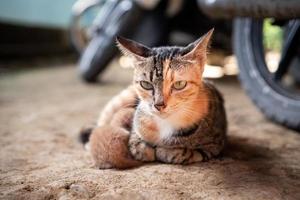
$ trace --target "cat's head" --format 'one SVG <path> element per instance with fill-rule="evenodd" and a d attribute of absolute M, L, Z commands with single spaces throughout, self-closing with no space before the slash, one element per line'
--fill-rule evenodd
<path fill-rule="evenodd" d="M 202 82 L 202 75 L 207 56 L 207 49 L 213 30 L 213 29 L 196 41 L 185 47 L 170 47 L 150 48 L 136 42 L 120 37 L 117 38 L 117 42 L 118 46 L 125 56 L 129 56 L 133 58 L 134 72 L 134 76 L 133 83 L 144 107 L 147 111 L 165 118 L 174 113 L 181 113 L 177 111 L 184 109 L 186 105 L 194 103 L 201 92 Z"/>

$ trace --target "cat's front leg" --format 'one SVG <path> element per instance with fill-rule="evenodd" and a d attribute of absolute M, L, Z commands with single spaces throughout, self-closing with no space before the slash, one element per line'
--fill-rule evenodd
<path fill-rule="evenodd" d="M 174 164 L 188 164 L 197 162 L 201 162 L 205 159 L 204 158 L 200 151 L 184 148 L 171 148 L 157 147 L 156 150 L 156 158 L 157 160 L 165 163 Z"/>
<path fill-rule="evenodd" d="M 140 138 L 137 134 L 133 133 L 131 133 L 128 144 L 129 146 L 129 150 L 134 159 L 139 160 L 137 161 L 150 162 L 155 161 L 155 149 L 148 144 Z"/>

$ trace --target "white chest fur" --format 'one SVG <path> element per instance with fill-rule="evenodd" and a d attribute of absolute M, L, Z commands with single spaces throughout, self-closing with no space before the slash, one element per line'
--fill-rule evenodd
<path fill-rule="evenodd" d="M 160 138 L 163 139 L 163 140 L 168 138 L 171 137 L 174 131 L 174 128 L 172 124 L 166 120 L 156 116 L 154 118 L 158 128 L 159 132 Z"/>

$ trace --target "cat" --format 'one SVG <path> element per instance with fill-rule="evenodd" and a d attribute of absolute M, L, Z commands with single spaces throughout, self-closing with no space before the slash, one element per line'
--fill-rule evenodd
<path fill-rule="evenodd" d="M 131 40 L 121 37 L 117 37 L 117 45 L 123 54 L 132 58 L 134 67 L 134 76 L 132 85 L 115 97 L 106 105 L 101 114 L 96 127 L 87 131 L 83 131 L 84 142 L 88 142 L 91 153 L 97 167 L 102 168 L 117 168 L 121 169 L 138 166 L 146 162 L 160 162 L 174 164 L 187 164 L 205 161 L 217 156 L 221 153 L 225 146 L 226 142 L 227 123 L 223 97 L 219 91 L 210 83 L 202 78 L 207 56 L 207 51 L 213 29 L 197 40 L 185 47 L 168 47 L 150 48 Z"/>

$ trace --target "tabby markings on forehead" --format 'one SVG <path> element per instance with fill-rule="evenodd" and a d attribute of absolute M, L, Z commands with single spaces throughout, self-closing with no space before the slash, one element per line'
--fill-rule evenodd
<path fill-rule="evenodd" d="M 146 67 L 150 65 L 152 65 L 153 58 L 152 57 L 148 57 L 146 58 L 142 58 L 144 59 L 134 61 L 135 65 L 142 67 Z"/>
<path fill-rule="evenodd" d="M 196 61 L 183 59 L 179 58 L 174 58 L 170 63 L 170 68 L 174 70 L 175 70 L 188 67 L 189 66 L 196 63 Z"/>
<path fill-rule="evenodd" d="M 152 83 L 153 79 L 153 71 L 150 71 L 150 80 Z"/>
<path fill-rule="evenodd" d="M 156 77 L 160 79 L 164 78 L 163 77 L 162 73 L 163 71 L 163 64 L 162 60 L 159 56 L 155 56 L 153 59 L 153 64 L 154 70 L 156 73 Z"/>

